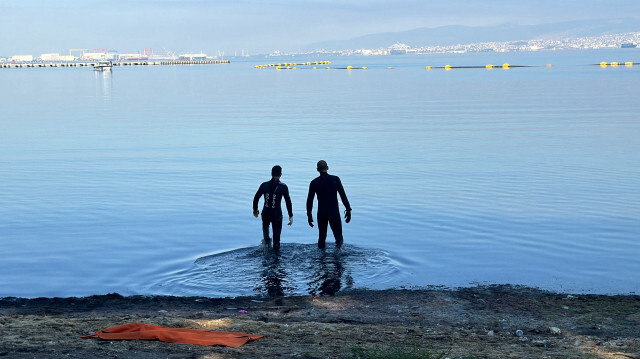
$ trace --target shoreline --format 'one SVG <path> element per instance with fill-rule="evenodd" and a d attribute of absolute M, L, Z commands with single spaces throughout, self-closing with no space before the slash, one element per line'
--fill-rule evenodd
<path fill-rule="evenodd" d="M 0 357 L 21 358 L 121 358 L 244 358 L 267 357 L 356 358 L 358 353 L 391 350 L 418 351 L 442 358 L 640 358 L 640 295 L 623 295 L 573 294 L 549 292 L 533 288 L 504 285 L 493 285 L 470 288 L 433 289 L 345 290 L 333 296 L 313 297 L 309 295 L 268 298 L 257 296 L 226 298 L 154 296 L 124 296 L 115 294 L 62 298 L 0 298 Z M 79 338 L 104 328 L 133 322 L 139 322 L 172 327 L 241 332 L 266 336 L 239 348 L 215 347 L 148 341 L 111 341 Z"/>

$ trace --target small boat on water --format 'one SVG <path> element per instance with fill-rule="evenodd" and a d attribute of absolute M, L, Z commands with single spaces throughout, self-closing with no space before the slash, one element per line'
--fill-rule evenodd
<path fill-rule="evenodd" d="M 112 67 L 112 62 L 110 61 L 102 61 L 94 65 L 94 70 L 97 71 L 104 72 L 111 71 Z"/>

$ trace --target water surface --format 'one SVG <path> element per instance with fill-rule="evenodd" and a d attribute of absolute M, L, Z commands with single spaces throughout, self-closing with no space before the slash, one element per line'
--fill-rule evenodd
<path fill-rule="evenodd" d="M 640 102 L 640 66 L 596 67 L 601 61 L 640 62 L 639 50 L 621 49 L 609 51 L 330 58 L 333 69 L 300 67 L 296 70 L 254 69 L 255 64 L 272 63 L 279 59 L 237 60 L 228 65 L 115 68 L 111 74 L 84 69 L 4 69 L 0 71 L 0 237 L 0 296 L 73 296 L 106 293 L 232 296 L 273 291 L 264 279 L 280 278 L 284 294 L 319 293 L 313 281 L 323 269 L 344 287 L 386 288 L 436 285 L 457 286 L 497 283 L 521 284 L 562 291 L 601 293 L 637 293 L 640 269 L 638 234 L 640 230 Z M 332 173 L 341 177 L 353 209 L 353 222 L 344 226 L 346 253 L 322 252 L 314 248 L 317 232 L 307 226 L 304 208 L 309 181 L 316 176 L 315 162 L 325 158 Z M 279 256 L 262 253 L 260 221 L 251 215 L 252 196 L 276 163 L 284 168 L 282 180 L 289 186 L 294 206 L 294 226 L 283 229 L 283 253 Z M 425 66 L 490 64 L 534 65 L 528 68 L 425 70 Z M 349 65 L 367 70 L 338 70 Z"/>

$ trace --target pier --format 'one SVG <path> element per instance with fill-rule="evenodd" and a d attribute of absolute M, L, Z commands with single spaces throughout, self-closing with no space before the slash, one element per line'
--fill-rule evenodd
<path fill-rule="evenodd" d="M 112 67 L 143 66 L 161 66 L 184 65 L 198 65 L 221 64 L 229 64 L 230 60 L 180 60 L 158 61 L 140 61 L 112 62 Z M 0 63 L 0 68 L 28 68 L 73 67 L 95 67 L 99 62 L 97 61 L 93 61 L 89 62 L 40 62 L 18 63 Z"/>

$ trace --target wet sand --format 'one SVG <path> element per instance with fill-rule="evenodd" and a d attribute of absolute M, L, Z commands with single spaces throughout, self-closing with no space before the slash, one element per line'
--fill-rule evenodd
<path fill-rule="evenodd" d="M 403 351 L 434 358 L 640 358 L 640 295 L 617 296 L 552 293 L 531 288 L 504 286 L 487 286 L 453 290 L 441 289 L 401 290 L 348 290 L 333 296 L 298 296 L 273 298 L 255 297 L 221 298 L 139 296 L 125 297 L 115 294 L 75 298 L 0 298 L 0 357 L 15 358 L 329 358 L 356 358 L 360 355 Z M 148 341 L 107 341 L 80 337 L 104 328 L 132 322 L 139 322 L 173 327 L 242 332 L 266 336 L 238 348 L 216 347 Z"/>

